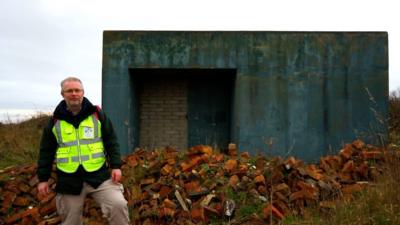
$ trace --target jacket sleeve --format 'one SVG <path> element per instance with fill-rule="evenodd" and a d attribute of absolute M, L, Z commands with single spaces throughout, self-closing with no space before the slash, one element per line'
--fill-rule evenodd
<path fill-rule="evenodd" d="M 52 132 L 52 128 L 54 123 L 53 121 L 53 117 L 51 117 L 46 127 L 44 128 L 41 140 L 40 145 L 38 160 L 37 164 L 38 164 L 37 174 L 40 182 L 46 181 L 50 178 L 53 164 L 55 158 L 55 154 L 57 147 L 57 142 L 55 137 L 53 133 Z"/>
<path fill-rule="evenodd" d="M 117 137 L 111 121 L 106 115 L 103 110 L 99 110 L 99 117 L 101 124 L 101 129 L 103 141 L 104 146 L 110 167 L 113 169 L 120 168 L 122 164 L 121 159 L 120 149 Z"/>

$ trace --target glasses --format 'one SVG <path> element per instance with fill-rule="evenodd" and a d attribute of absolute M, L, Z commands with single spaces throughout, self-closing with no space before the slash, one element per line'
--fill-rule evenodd
<path fill-rule="evenodd" d="M 79 93 L 78 94 L 83 92 L 83 89 L 66 89 L 68 90 L 63 90 L 64 94 L 65 93 L 71 94 L 75 92 L 75 93 Z"/>

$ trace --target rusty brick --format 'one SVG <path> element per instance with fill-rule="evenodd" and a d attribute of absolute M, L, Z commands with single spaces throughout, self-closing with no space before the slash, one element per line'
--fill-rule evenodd
<path fill-rule="evenodd" d="M 254 182 L 257 184 L 261 184 L 265 185 L 265 177 L 263 175 L 259 175 L 254 178 Z"/>
<path fill-rule="evenodd" d="M 42 218 L 37 207 L 33 207 L 28 209 L 22 213 L 22 217 L 26 217 L 31 216 L 36 223 L 38 223 L 42 221 Z"/>
<path fill-rule="evenodd" d="M 29 225 L 34 224 L 33 219 L 32 217 L 25 217 L 23 218 L 22 219 L 22 220 L 20 224 L 21 225 Z"/>
<path fill-rule="evenodd" d="M 328 199 L 334 202 L 337 197 L 351 198 L 352 194 L 362 190 L 362 185 L 356 182 L 360 179 L 365 180 L 377 178 L 381 172 L 381 163 L 377 161 L 374 168 L 369 166 L 367 159 L 383 160 L 384 153 L 382 149 L 371 146 L 365 146 L 353 142 L 351 146 L 347 145 L 348 150 L 337 155 L 322 157 L 319 165 L 312 164 L 308 165 L 290 156 L 287 160 L 276 157 L 268 160 L 262 156 L 258 156 L 250 161 L 255 160 L 256 170 L 249 162 L 250 156 L 246 153 L 237 158 L 233 156 L 229 157 L 220 153 L 214 153 L 210 147 L 198 146 L 187 153 L 183 159 L 179 153 L 171 148 L 164 151 L 136 151 L 128 156 L 135 161 L 132 165 L 144 165 L 146 161 L 152 168 L 144 171 L 144 178 L 139 180 L 129 178 L 131 168 L 127 158 L 123 159 L 122 169 L 124 176 L 125 196 L 130 207 L 135 208 L 135 217 L 134 224 L 155 224 L 158 216 L 158 222 L 167 218 L 171 224 L 188 224 L 207 223 L 207 215 L 214 215 L 218 217 L 223 215 L 223 203 L 227 199 L 222 189 L 228 187 L 224 182 L 229 179 L 228 185 L 233 186 L 235 191 L 246 191 L 255 197 L 266 196 L 272 196 L 270 209 L 266 204 L 263 215 L 268 216 L 276 209 L 281 215 L 275 213 L 274 218 L 279 219 L 293 212 L 304 215 L 304 208 L 311 203 L 315 205 L 319 203 L 320 207 L 329 210 L 329 201 L 316 202 L 317 199 Z M 55 193 L 51 196 L 37 196 L 37 177 L 26 173 L 32 168 L 26 167 L 19 168 L 15 167 L 10 170 L 10 175 L 15 178 L 6 182 L 0 189 L 1 204 L 5 205 L 4 201 L 14 202 L 14 206 L 23 205 L 29 200 L 31 205 L 39 211 L 39 216 L 32 211 L 25 210 L 21 214 L 20 209 L 1 209 L 2 216 L 13 224 L 35 224 L 46 225 L 51 224 L 49 219 L 38 222 L 42 216 L 55 215 Z M 107 224 L 101 219 L 100 210 L 91 199 L 85 202 L 83 216 L 85 223 Z M 54 188 L 56 176 L 52 171 L 51 188 Z M 28 189 L 20 184 L 30 184 L 28 194 L 24 194 Z M 12 201 L 7 200 L 6 194 L 15 196 Z M 55 217 L 53 225 L 60 222 L 59 217 Z M 29 195 L 37 197 L 33 200 Z"/>
<path fill-rule="evenodd" d="M 343 194 L 352 194 L 356 192 L 361 192 L 363 189 L 361 185 L 356 183 L 357 184 L 347 185 L 342 187 L 342 189 L 341 189 Z"/>
<path fill-rule="evenodd" d="M 28 183 L 30 187 L 35 187 L 39 182 L 39 180 L 36 174 L 35 176 L 34 176 L 30 179 Z"/>
<path fill-rule="evenodd" d="M 281 183 L 279 184 L 274 186 L 273 189 L 273 190 L 277 192 L 281 192 L 286 195 L 290 193 L 290 187 L 285 183 Z"/>
<path fill-rule="evenodd" d="M 100 221 L 90 220 L 89 222 L 88 220 L 88 225 L 104 225 L 106 224 L 102 221 Z"/>
<path fill-rule="evenodd" d="M 13 192 L 9 191 L 6 191 L 4 195 L 3 196 L 2 208 L 5 209 L 9 208 L 13 203 L 17 196 L 17 194 Z"/>
<path fill-rule="evenodd" d="M 288 157 L 288 159 L 284 162 L 285 166 L 286 169 L 288 170 L 293 168 L 297 168 L 301 162 L 300 160 L 296 160 L 295 158 L 291 156 L 292 157 Z"/>
<path fill-rule="evenodd" d="M 231 156 L 237 156 L 238 154 L 238 152 L 236 144 L 232 143 L 231 142 L 228 146 L 228 155 Z"/>
<path fill-rule="evenodd" d="M 301 199 L 302 200 L 317 200 L 317 195 L 316 197 L 315 193 L 308 191 L 310 190 L 303 189 L 302 190 L 292 193 L 289 197 L 290 202 Z"/>
<path fill-rule="evenodd" d="M 274 194 L 275 198 L 273 199 L 278 199 L 285 202 L 288 202 L 288 198 L 281 192 L 274 192 Z"/>
<path fill-rule="evenodd" d="M 248 165 L 246 164 L 240 163 L 242 164 L 239 164 L 238 174 L 240 174 L 245 175 L 248 171 Z"/>
<path fill-rule="evenodd" d="M 306 171 L 309 176 L 318 181 L 322 179 L 323 178 L 323 174 L 321 173 L 322 171 L 316 167 L 317 166 L 313 164 L 306 166 Z"/>
<path fill-rule="evenodd" d="M 209 212 L 217 216 L 220 216 L 221 214 L 218 210 L 212 207 L 207 206 L 203 206 L 203 207 L 207 214 L 209 213 L 207 212 Z"/>
<path fill-rule="evenodd" d="M 176 212 L 174 209 L 166 207 L 160 207 L 159 212 L 159 216 L 160 218 L 167 217 L 174 217 L 174 216 Z"/>
<path fill-rule="evenodd" d="M 146 221 L 143 222 L 143 225 L 152 225 L 156 224 L 154 223 L 148 218 L 144 220 Z"/>
<path fill-rule="evenodd" d="M 367 164 L 368 163 L 362 162 L 356 169 L 357 172 L 362 178 L 367 179 L 368 179 L 369 169 L 369 168 Z"/>
<path fill-rule="evenodd" d="M 240 153 L 240 157 L 246 159 L 250 159 L 251 158 L 249 152 L 245 151 L 247 152 L 244 152 Z"/>
<path fill-rule="evenodd" d="M 328 173 L 332 173 L 333 171 L 333 170 L 328 163 L 326 158 L 322 158 L 321 157 L 320 162 L 319 164 L 321 169 Z"/>
<path fill-rule="evenodd" d="M 129 165 L 131 167 L 136 167 L 138 164 L 138 160 L 136 156 L 134 155 L 130 155 L 126 157 L 127 165 Z"/>
<path fill-rule="evenodd" d="M 19 168 L 19 173 L 22 174 L 26 174 L 30 175 L 35 173 L 36 170 L 36 166 L 34 165 L 29 165 L 24 167 L 20 169 Z"/>
<path fill-rule="evenodd" d="M 349 183 L 354 182 L 353 178 L 351 173 L 341 173 L 338 175 L 340 179 L 340 182 L 345 183 Z"/>
<path fill-rule="evenodd" d="M 29 199 L 25 197 L 19 197 L 21 196 L 17 197 L 16 197 L 13 203 L 14 206 L 18 206 L 22 207 L 27 206 L 30 204 L 31 200 L 29 200 Z"/>
<path fill-rule="evenodd" d="M 140 185 L 143 186 L 149 185 L 154 183 L 156 182 L 155 178 L 146 178 L 148 179 L 143 179 L 140 181 Z"/>
<path fill-rule="evenodd" d="M 173 170 L 173 167 L 171 165 L 167 164 L 163 166 L 161 170 L 161 174 L 165 176 L 166 175 L 171 174 Z"/>
<path fill-rule="evenodd" d="M 363 159 L 368 160 L 375 160 L 373 159 L 377 160 L 382 159 L 384 155 L 382 151 L 374 150 L 372 151 L 362 151 L 361 155 Z"/>
<path fill-rule="evenodd" d="M 177 205 L 171 200 L 167 198 L 165 198 L 163 202 L 164 206 L 172 209 L 176 209 L 177 207 Z"/>
<path fill-rule="evenodd" d="M 345 159 L 345 160 L 349 160 L 351 157 L 354 151 L 353 148 L 354 147 L 350 144 L 346 144 L 344 148 L 341 150 L 340 151 L 339 155 Z"/>
<path fill-rule="evenodd" d="M 90 218 L 97 218 L 101 216 L 101 213 L 98 212 L 96 208 L 90 208 L 88 214 Z"/>
<path fill-rule="evenodd" d="M 196 192 L 200 190 L 201 188 L 200 183 L 201 182 L 197 180 L 194 180 L 187 182 L 184 184 L 184 189 L 185 187 L 186 192 Z"/>
<path fill-rule="evenodd" d="M 283 220 L 284 218 L 284 217 L 283 213 L 279 211 L 276 207 L 271 204 L 268 204 L 263 210 L 264 216 L 267 217 L 271 216 L 271 215 L 279 220 Z"/>
<path fill-rule="evenodd" d="M 229 159 L 229 161 L 228 159 L 224 165 L 224 169 L 228 172 L 231 172 L 237 168 L 238 164 L 237 160 L 235 159 Z"/>
<path fill-rule="evenodd" d="M 266 158 L 262 156 L 258 156 L 256 160 L 255 165 L 258 170 L 262 170 L 264 169 L 267 162 Z"/>
<path fill-rule="evenodd" d="M 329 166 L 332 170 L 337 171 L 339 171 L 342 167 L 342 159 L 340 157 L 336 156 L 328 156 L 324 157 L 326 163 L 330 165 Z"/>
<path fill-rule="evenodd" d="M 365 143 L 362 141 L 358 139 L 354 141 L 353 140 L 352 144 L 355 148 L 360 150 L 364 148 L 365 147 Z"/>
<path fill-rule="evenodd" d="M 316 187 L 312 184 L 305 183 L 304 181 L 298 181 L 296 185 L 302 189 L 303 190 L 305 190 L 312 195 L 317 195 L 318 193 L 318 191 L 317 187 Z"/>
<path fill-rule="evenodd" d="M 230 177 L 229 180 L 228 185 L 232 187 L 236 187 L 239 182 L 239 177 L 236 175 L 234 175 Z"/>
<path fill-rule="evenodd" d="M 215 154 L 211 157 L 217 162 L 221 162 L 224 161 L 224 155 L 220 153 L 219 154 Z"/>
<path fill-rule="evenodd" d="M 350 160 L 346 162 L 343 167 L 341 171 L 343 173 L 352 173 L 355 169 L 354 161 L 352 160 Z"/>
<path fill-rule="evenodd" d="M 18 221 L 22 219 L 23 213 L 24 212 L 20 212 L 12 214 L 5 218 L 4 222 L 6 223 L 4 224 L 14 224 Z"/>
<path fill-rule="evenodd" d="M 173 190 L 170 186 L 164 185 L 160 188 L 160 189 L 159 193 L 161 198 L 163 199 L 167 197 L 169 194 L 173 192 Z"/>
<path fill-rule="evenodd" d="M 268 193 L 267 187 L 264 185 L 259 185 L 257 188 L 257 190 L 260 194 L 265 195 L 269 194 Z"/>
<path fill-rule="evenodd" d="M 206 220 L 204 212 L 204 208 L 200 205 L 194 205 L 191 210 L 191 215 L 194 220 L 199 221 L 205 222 L 204 221 Z"/>
<path fill-rule="evenodd" d="M 211 155 L 213 152 L 212 148 L 210 146 L 204 145 L 198 145 L 194 146 L 189 149 L 187 154 L 190 155 L 200 154 L 204 154 Z"/>
<path fill-rule="evenodd" d="M 42 221 L 37 225 L 48 225 L 48 224 L 47 220 L 44 220 Z"/>
<path fill-rule="evenodd" d="M 281 181 L 285 178 L 285 174 L 284 176 L 283 171 L 276 169 L 274 170 L 273 170 L 270 178 L 273 184 L 277 184 L 283 182 Z"/>
<path fill-rule="evenodd" d="M 167 164 L 172 166 L 176 164 L 176 159 L 174 158 L 168 158 L 170 159 L 166 159 L 167 163 Z"/>
<path fill-rule="evenodd" d="M 2 187 L 6 190 L 16 193 L 18 196 L 21 192 L 18 188 L 18 182 L 14 181 L 11 181 L 7 183 Z"/>
<path fill-rule="evenodd" d="M 182 169 L 182 171 L 187 171 L 191 169 L 200 163 L 202 160 L 203 159 L 202 156 L 198 155 L 195 156 L 191 158 L 190 159 L 190 160 L 186 162 L 182 162 L 180 165 Z"/>
<path fill-rule="evenodd" d="M 43 206 L 41 207 L 39 211 L 42 216 L 50 215 L 51 214 L 54 212 L 56 212 L 56 200 L 54 197 L 52 200 Z"/>
<path fill-rule="evenodd" d="M 22 192 L 25 193 L 29 193 L 31 189 L 31 187 L 29 185 L 22 182 L 21 181 L 18 185 L 18 189 Z"/>
<path fill-rule="evenodd" d="M 49 194 L 45 196 L 40 198 L 38 196 L 39 201 L 40 199 L 40 204 L 45 204 L 55 198 L 56 194 L 55 192 L 50 192 Z"/>
<path fill-rule="evenodd" d="M 291 209 L 289 207 L 287 203 L 287 200 L 281 200 L 277 199 L 279 200 L 275 200 L 273 204 L 274 204 L 274 205 L 284 216 L 291 213 Z"/>

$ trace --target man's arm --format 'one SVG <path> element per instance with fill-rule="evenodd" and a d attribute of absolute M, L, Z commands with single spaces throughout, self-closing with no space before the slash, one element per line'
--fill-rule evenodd
<path fill-rule="evenodd" d="M 114 169 L 118 169 L 121 167 L 122 161 L 121 163 L 121 158 L 120 149 L 117 137 L 111 121 L 102 110 L 100 111 L 99 112 L 99 118 L 101 122 L 101 127 L 103 142 L 106 153 L 110 167 L 110 168 Z"/>
<path fill-rule="evenodd" d="M 52 118 L 51 117 L 46 127 L 44 128 L 40 144 L 40 148 L 39 153 L 37 164 L 38 164 L 37 175 L 40 183 L 41 182 L 47 182 L 51 175 L 53 163 L 54 162 L 55 154 L 57 147 L 57 142 L 55 137 L 52 132 L 52 128 L 54 123 Z"/>

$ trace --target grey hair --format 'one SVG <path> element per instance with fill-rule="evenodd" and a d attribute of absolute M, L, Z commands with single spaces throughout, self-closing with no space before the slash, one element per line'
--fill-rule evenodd
<path fill-rule="evenodd" d="M 74 81 L 76 81 L 80 83 L 82 87 L 83 90 L 84 88 L 83 89 L 83 84 L 82 82 L 79 78 L 75 77 L 69 77 L 65 78 L 65 79 L 61 81 L 60 86 L 61 84 L 61 89 L 62 91 L 65 83 L 65 82 Z"/>

